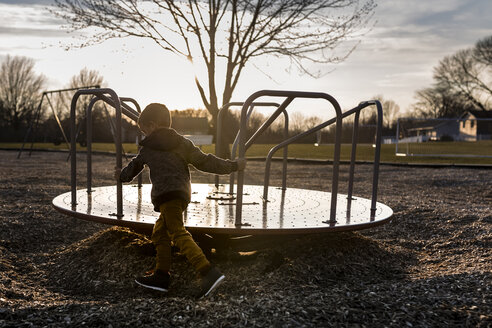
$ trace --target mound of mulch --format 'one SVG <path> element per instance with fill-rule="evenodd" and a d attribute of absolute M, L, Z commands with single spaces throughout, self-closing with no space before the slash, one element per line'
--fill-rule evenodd
<path fill-rule="evenodd" d="M 135 285 L 133 279 L 154 266 L 154 251 L 148 237 L 125 228 L 111 227 L 75 219 L 58 213 L 51 206 L 51 198 L 69 190 L 69 166 L 63 153 L 34 153 L 32 157 L 17 160 L 15 152 L 2 151 L 0 155 L 0 321 L 0 327 L 49 327 L 74 326 L 102 327 L 171 326 L 194 327 L 322 327 L 339 326 L 362 327 L 490 327 L 492 323 L 492 207 L 492 169 L 440 168 L 382 166 L 378 198 L 396 212 L 391 223 L 365 231 L 294 236 L 280 240 L 266 241 L 261 249 L 253 252 L 239 252 L 227 249 L 213 251 L 209 258 L 228 276 L 223 285 L 209 298 L 198 300 L 194 298 L 199 282 L 197 275 L 176 249 L 173 255 L 172 281 L 168 295 L 148 291 Z M 289 187 L 330 190 L 331 168 L 322 165 L 289 162 Z M 93 156 L 95 185 L 112 185 L 113 157 Z M 370 198 L 372 166 L 361 165 L 356 168 L 355 194 Z M 246 173 L 246 184 L 262 184 L 263 163 L 250 161 Z M 193 172 L 194 182 L 213 182 L 213 176 Z M 281 175 L 275 163 L 270 185 L 281 185 Z M 341 167 L 341 193 L 348 175 L 348 167 Z M 80 185 L 84 184 L 84 164 L 82 155 L 79 167 Z"/>

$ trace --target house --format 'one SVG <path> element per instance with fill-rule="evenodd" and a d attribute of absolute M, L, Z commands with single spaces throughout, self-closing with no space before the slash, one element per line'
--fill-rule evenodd
<path fill-rule="evenodd" d="M 459 132 L 459 136 L 460 140 L 469 141 L 490 140 L 492 135 L 492 111 L 487 111 L 469 110 L 460 117 Z"/>
<path fill-rule="evenodd" d="M 459 133 L 459 123 L 458 119 L 431 119 L 427 120 L 417 120 L 406 123 L 409 125 L 406 129 L 406 134 L 409 142 L 420 142 L 442 140 L 457 140 Z"/>
<path fill-rule="evenodd" d="M 416 119 L 400 120 L 404 137 L 404 142 L 408 142 L 445 141 L 467 141 L 490 140 L 492 135 L 492 111 L 469 110 L 457 118 L 425 119 Z"/>

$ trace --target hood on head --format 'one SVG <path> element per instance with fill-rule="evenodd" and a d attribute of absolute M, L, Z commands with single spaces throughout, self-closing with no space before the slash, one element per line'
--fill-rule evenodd
<path fill-rule="evenodd" d="M 177 147 L 182 141 L 183 137 L 177 133 L 174 129 L 170 128 L 159 128 L 154 131 L 140 142 L 140 146 L 148 147 L 155 150 L 168 151 L 173 149 Z"/>

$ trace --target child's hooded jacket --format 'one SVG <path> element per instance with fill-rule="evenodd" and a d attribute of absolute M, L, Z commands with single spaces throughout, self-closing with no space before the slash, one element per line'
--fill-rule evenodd
<path fill-rule="evenodd" d="M 192 164 L 196 169 L 206 172 L 218 174 L 227 174 L 237 171 L 237 162 L 223 159 L 217 157 L 212 154 L 205 154 L 188 139 L 177 133 L 174 129 L 168 128 L 159 128 L 152 133 L 140 142 L 141 148 L 137 156 L 121 171 L 120 178 L 121 182 L 129 182 L 147 165 L 150 170 L 150 179 L 152 183 L 151 199 L 154 206 L 154 211 L 159 211 L 160 205 L 168 201 L 176 199 L 181 199 L 189 203 L 191 198 L 191 182 L 188 164 Z"/>

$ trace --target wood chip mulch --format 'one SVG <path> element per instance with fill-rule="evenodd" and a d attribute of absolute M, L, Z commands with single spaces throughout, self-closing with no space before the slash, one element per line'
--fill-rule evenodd
<path fill-rule="evenodd" d="M 492 169 L 481 168 L 381 166 L 378 200 L 394 209 L 393 221 L 385 225 L 364 231 L 308 235 L 274 240 L 255 252 L 236 252 L 228 249 L 212 252 L 211 259 L 227 276 L 226 281 L 210 298 L 195 300 L 199 281 L 194 271 L 179 253 L 175 253 L 170 290 L 167 295 L 148 291 L 134 284 L 133 279 L 153 266 L 153 247 L 146 236 L 125 228 L 107 226 L 62 215 L 51 207 L 53 197 L 70 190 L 70 169 L 66 153 L 35 152 L 18 160 L 14 151 L 0 151 L 0 327 L 362 327 L 492 327 Z M 288 187 L 329 190 L 331 183 L 331 166 L 293 162 L 289 166 Z M 95 185 L 111 185 L 114 157 L 98 155 L 93 158 Z M 372 165 L 358 165 L 356 169 L 355 195 L 370 198 Z M 249 161 L 246 173 L 246 184 L 263 184 L 264 162 Z M 273 163 L 271 185 L 281 185 L 280 163 Z M 340 193 L 345 193 L 349 167 L 341 166 Z M 213 182 L 213 176 L 193 171 L 193 182 Z M 80 155 L 80 185 L 84 185 L 84 155 Z"/>

